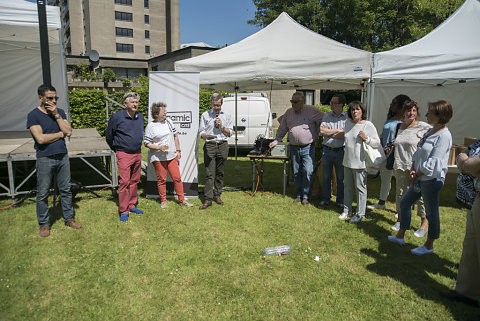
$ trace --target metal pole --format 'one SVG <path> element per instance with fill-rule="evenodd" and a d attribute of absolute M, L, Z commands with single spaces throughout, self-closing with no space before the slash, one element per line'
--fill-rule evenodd
<path fill-rule="evenodd" d="M 237 101 L 237 97 L 238 87 L 236 83 L 235 84 L 235 161 L 237 161 L 237 145 L 238 137 L 237 139 L 238 123 L 238 118 Z"/>
<path fill-rule="evenodd" d="M 37 6 L 39 26 L 40 45 L 41 51 L 42 70 L 43 76 L 43 84 L 51 85 L 50 59 L 49 54 L 48 34 L 47 25 L 47 18 L 45 4 L 45 0 L 37 0 Z"/>

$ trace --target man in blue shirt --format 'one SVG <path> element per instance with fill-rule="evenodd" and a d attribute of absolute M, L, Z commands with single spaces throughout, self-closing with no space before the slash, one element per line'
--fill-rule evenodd
<path fill-rule="evenodd" d="M 125 109 L 117 112 L 109 119 L 106 134 L 106 140 L 111 149 L 116 153 L 119 175 L 119 185 L 118 189 L 120 222 L 127 222 L 130 211 L 136 214 L 143 214 L 143 211 L 136 207 L 138 200 L 137 185 L 140 181 L 141 169 L 141 147 L 143 139 L 144 122 L 144 118 L 142 114 L 138 112 L 138 103 L 140 96 L 134 92 L 124 94 L 124 103 Z"/>
<path fill-rule="evenodd" d="M 47 237 L 50 235 L 50 224 L 48 203 L 48 199 L 50 184 L 53 178 L 59 192 L 64 220 L 67 226 L 77 229 L 81 228 L 82 225 L 74 220 L 74 212 L 72 204 L 72 197 L 70 181 L 70 165 L 64 138 L 72 135 L 72 129 L 64 111 L 56 106 L 57 101 L 56 90 L 53 86 L 43 84 L 38 89 L 38 93 L 40 105 L 29 113 L 27 117 L 27 127 L 30 131 L 35 141 L 36 159 L 37 186 L 36 205 L 37 218 L 40 228 L 40 236 Z"/>

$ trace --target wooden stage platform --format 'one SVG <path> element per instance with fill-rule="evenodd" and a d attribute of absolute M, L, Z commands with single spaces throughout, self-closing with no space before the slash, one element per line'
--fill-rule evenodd
<path fill-rule="evenodd" d="M 93 128 L 85 129 L 74 129 L 70 139 L 66 139 L 68 154 L 70 159 L 80 159 L 91 169 L 93 174 L 97 175 L 104 184 L 84 186 L 88 188 L 94 188 L 118 185 L 118 174 L 115 153 L 111 150 L 103 137 Z M 29 193 L 29 191 L 22 190 L 22 186 L 36 173 L 35 166 L 21 182 L 15 179 L 15 166 L 20 162 L 36 160 L 36 153 L 34 147 L 34 141 L 29 131 L 22 131 L 20 132 L 0 132 L 0 163 L 5 162 L 7 166 L 8 180 L 7 184 L 0 182 L 0 196 L 8 196 L 14 198 L 18 195 Z M 90 158 L 99 158 L 103 158 L 106 169 L 103 172 L 91 164 Z M 2 174 L 1 177 L 7 177 Z"/>

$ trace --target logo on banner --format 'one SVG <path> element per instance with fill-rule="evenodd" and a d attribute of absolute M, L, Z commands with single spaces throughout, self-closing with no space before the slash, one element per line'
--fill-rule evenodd
<path fill-rule="evenodd" d="M 167 117 L 179 128 L 191 128 L 192 122 L 192 112 L 190 111 L 171 111 L 173 112 L 168 112 Z"/>

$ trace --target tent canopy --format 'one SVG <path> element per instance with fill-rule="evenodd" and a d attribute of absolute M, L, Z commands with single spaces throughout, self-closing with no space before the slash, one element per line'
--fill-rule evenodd
<path fill-rule="evenodd" d="M 374 56 L 373 78 L 390 79 L 463 79 L 480 78 L 480 39 L 478 34 L 480 30 L 480 3 L 476 0 L 467 0 L 459 9 L 440 25 L 426 36 L 410 44 L 388 51 L 377 53 Z"/>
<path fill-rule="evenodd" d="M 461 7 L 439 26 L 426 36 L 408 45 L 391 50 L 374 54 L 374 62 L 372 72 L 373 83 L 369 86 L 368 94 L 369 106 L 370 111 L 368 116 L 374 123 L 378 129 L 383 127 L 391 100 L 398 94 L 406 94 L 419 103 L 421 119 L 424 120 L 428 102 L 443 100 L 449 101 L 453 105 L 454 114 L 448 126 L 453 136 L 454 143 L 463 144 L 464 137 L 480 137 L 480 132 L 478 128 L 478 103 L 480 99 L 480 32 L 480 3 L 476 0 L 466 0 Z"/>
<path fill-rule="evenodd" d="M 277 17 L 272 23 L 256 33 L 232 45 L 210 53 L 184 60 L 175 62 L 175 71 L 195 71 L 200 72 L 200 82 L 203 87 L 213 87 L 220 90 L 231 90 L 238 86 L 240 90 L 295 89 L 301 88 L 344 89 L 358 89 L 363 87 L 370 76 L 371 53 L 342 44 L 312 31 L 299 24 L 284 12 Z"/>
<path fill-rule="evenodd" d="M 0 0 L 0 68 L 3 77 L 2 86 L 3 98 L 0 103 L 0 110 L 7 116 L 0 118 L 0 131 L 26 131 L 26 119 L 28 112 L 39 104 L 36 90 L 43 82 L 38 23 L 37 5 L 23 0 Z M 52 83 L 60 97 L 59 106 L 68 113 L 68 100 L 64 60 L 61 52 L 60 35 L 59 31 L 61 27 L 59 7 L 46 6 Z"/>

